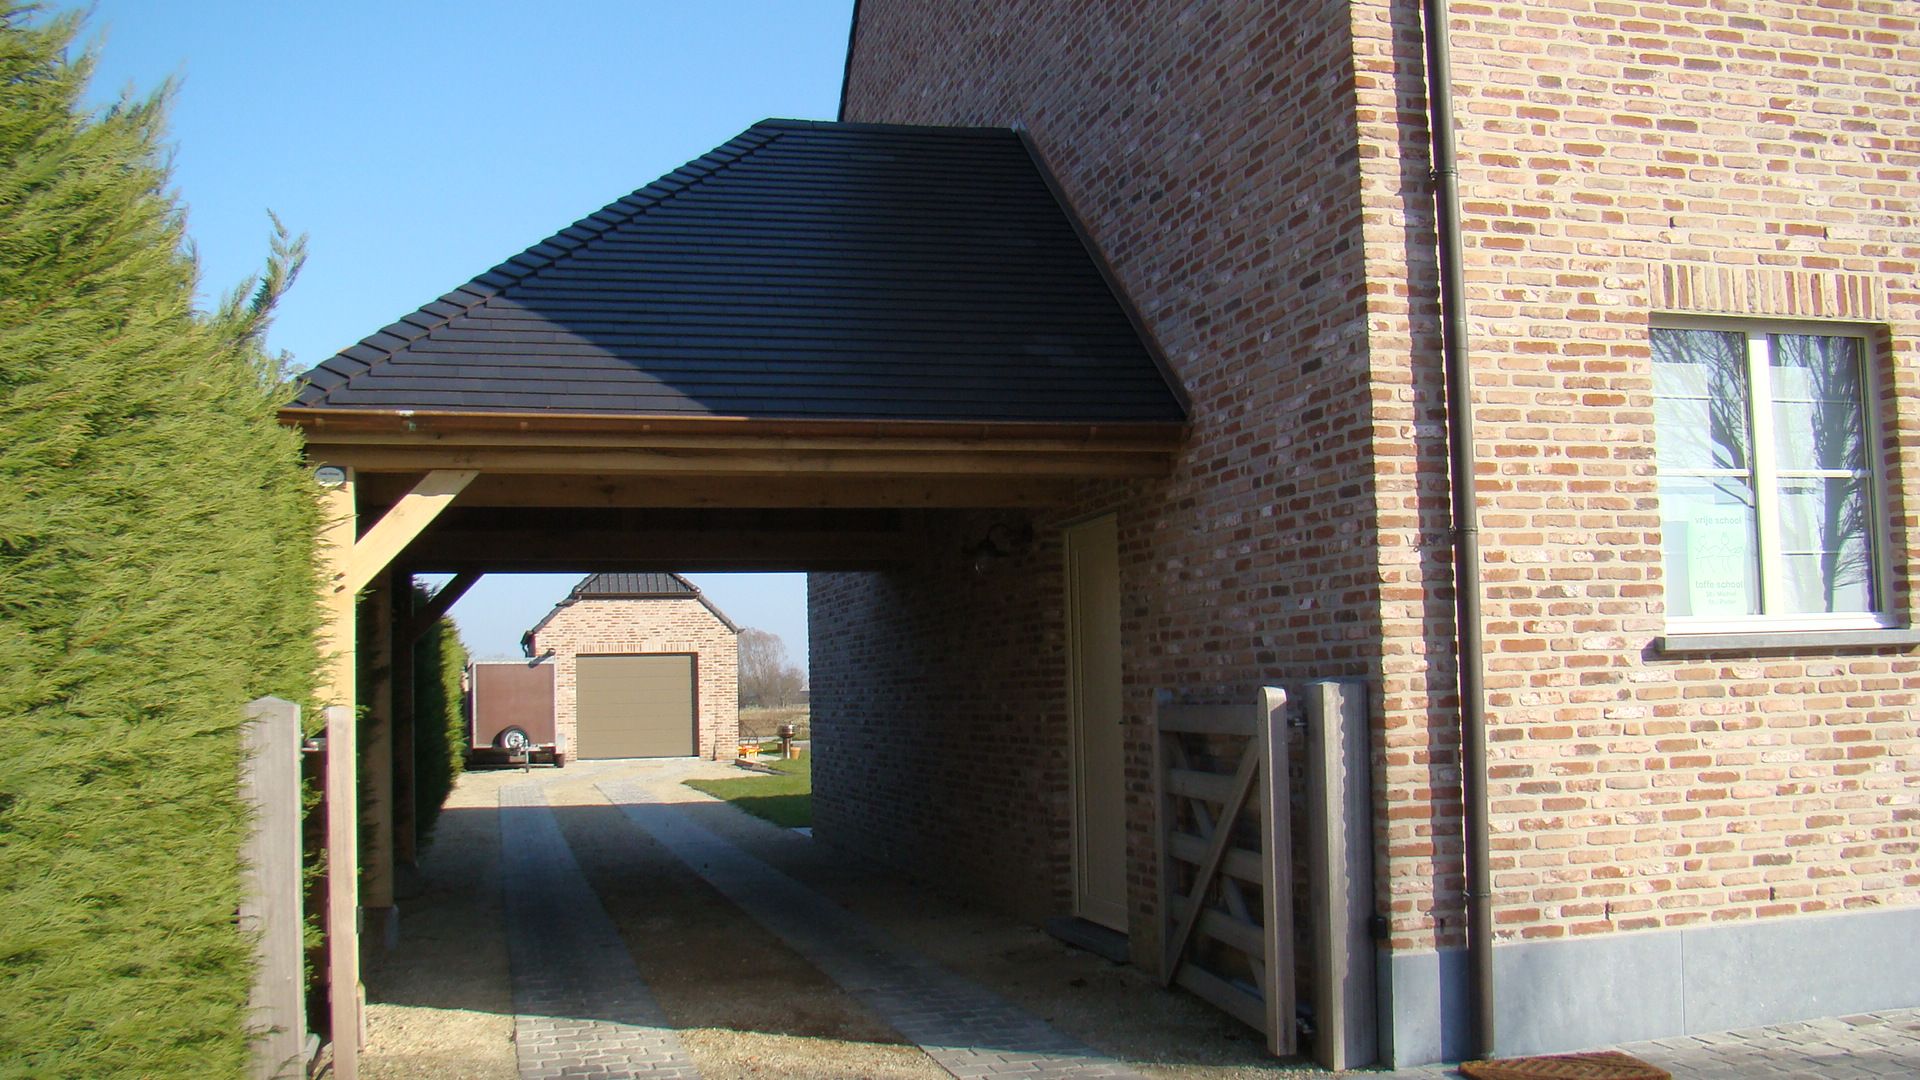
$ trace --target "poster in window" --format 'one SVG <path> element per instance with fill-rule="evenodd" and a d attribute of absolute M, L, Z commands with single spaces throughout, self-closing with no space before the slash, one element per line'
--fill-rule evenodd
<path fill-rule="evenodd" d="M 1751 516 L 1745 508 L 1701 508 L 1689 519 L 1687 532 L 1688 584 L 1692 615 L 1699 616 L 1729 616 L 1750 614 L 1750 583 L 1752 564 Z"/>

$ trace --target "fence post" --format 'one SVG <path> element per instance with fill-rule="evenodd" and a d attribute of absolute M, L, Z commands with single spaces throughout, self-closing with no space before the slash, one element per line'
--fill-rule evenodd
<path fill-rule="evenodd" d="M 256 1032 L 250 1076 L 258 1080 L 280 1080 L 304 1074 L 305 1015 L 302 936 L 300 730 L 297 704 L 269 696 L 248 703 L 242 736 L 241 797 L 254 811 L 242 852 L 246 888 L 238 914 L 241 931 L 256 935 L 256 974 L 250 998 L 249 1018 Z"/>
<path fill-rule="evenodd" d="M 1341 1070 L 1372 1064 L 1378 1056 L 1374 945 L 1370 927 L 1374 910 L 1371 757 L 1367 684 L 1351 680 L 1322 680 L 1306 686 L 1309 904 L 1314 950 L 1315 1059 L 1325 1068 Z"/>

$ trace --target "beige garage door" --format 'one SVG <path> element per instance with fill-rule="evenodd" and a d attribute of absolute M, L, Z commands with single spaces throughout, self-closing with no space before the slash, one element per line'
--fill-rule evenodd
<path fill-rule="evenodd" d="M 695 754 L 694 682 L 693 656 L 579 656 L 577 674 L 578 759 L 686 756 Z"/>

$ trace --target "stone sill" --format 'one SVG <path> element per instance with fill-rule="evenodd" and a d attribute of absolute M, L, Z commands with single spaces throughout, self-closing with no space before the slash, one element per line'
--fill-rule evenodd
<path fill-rule="evenodd" d="M 1795 630 L 1686 634 L 1669 634 L 1655 639 L 1654 648 L 1663 655 L 1678 656 L 1714 652 L 1813 651 L 1845 647 L 1920 646 L 1920 629 L 1904 628 L 1851 630 Z"/>

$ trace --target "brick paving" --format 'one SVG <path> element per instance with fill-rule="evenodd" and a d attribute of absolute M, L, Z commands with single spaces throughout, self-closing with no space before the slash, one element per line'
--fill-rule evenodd
<path fill-rule="evenodd" d="M 678 806 L 655 800 L 641 782 L 607 780 L 598 787 L 617 808 L 732 901 L 925 1051 L 942 1069 L 964 1080 L 1039 1077 L 1134 1078 L 1138 1073 L 1065 1035 L 1009 1001 L 922 956 L 696 822 Z M 526 1080 L 698 1077 L 697 1071 L 637 973 L 625 945 L 573 858 L 536 781 L 502 787 L 500 795 L 503 868 L 520 1075 Z M 1920 1079 L 1920 1009 L 1906 1009 L 1621 1045 L 1617 1048 L 1669 1070 L 1676 1080 L 1849 1080 Z M 1459 1075 L 1448 1066 L 1348 1074 L 1373 1080 L 1448 1080 Z"/>
<path fill-rule="evenodd" d="M 600 790 L 633 821 L 733 902 L 928 1054 L 941 1067 L 961 1080 L 997 1080 L 1001 1078 L 1138 1078 L 1140 1074 L 1060 1032 L 1018 1006 L 922 956 L 725 839 L 697 824 L 674 804 L 656 801 L 642 784 L 631 781 L 601 781 Z"/>
<path fill-rule="evenodd" d="M 664 1080 L 696 1080 L 699 1075 L 641 978 L 621 937 L 579 869 L 537 782 L 505 785 L 499 792 L 502 869 L 515 1021 L 514 1036 L 521 1080 L 616 1080 L 633 1076 Z"/>
<path fill-rule="evenodd" d="M 1881 1080 L 1889 1077 L 1920 1078 L 1920 1008 L 1786 1024 L 1698 1036 L 1669 1038 L 1627 1045 L 1619 1049 L 1668 1069 L 1677 1080 L 1775 1080 L 1787 1077 L 1835 1080 Z"/>

